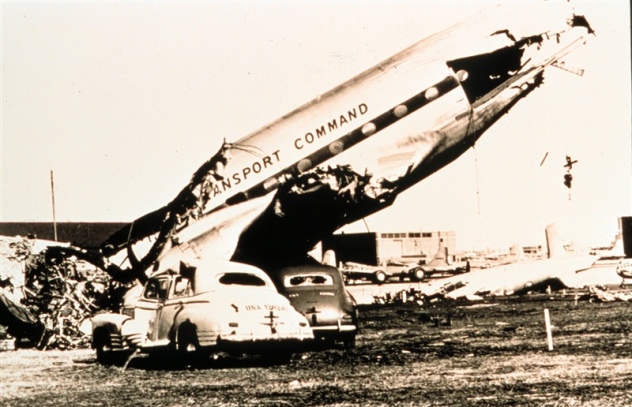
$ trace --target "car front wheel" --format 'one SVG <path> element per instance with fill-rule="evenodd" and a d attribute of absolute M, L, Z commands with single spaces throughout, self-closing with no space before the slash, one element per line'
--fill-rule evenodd
<path fill-rule="evenodd" d="M 105 366 L 109 366 L 115 363 L 114 362 L 113 353 L 109 344 L 103 343 L 96 345 L 96 358 L 98 363 Z"/>
<path fill-rule="evenodd" d="M 98 363 L 105 366 L 113 366 L 111 365 L 119 366 L 124 364 L 131 352 L 121 351 L 114 351 L 112 348 L 110 338 L 108 333 L 102 331 L 93 333 L 93 347 L 96 351 L 96 358 Z"/>

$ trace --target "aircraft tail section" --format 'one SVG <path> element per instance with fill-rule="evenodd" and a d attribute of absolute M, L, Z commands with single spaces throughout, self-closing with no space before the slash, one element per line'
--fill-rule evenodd
<path fill-rule="evenodd" d="M 522 261 L 524 258 L 524 251 L 522 246 L 517 243 L 515 243 L 510 249 L 510 254 L 511 258 L 516 260 L 517 261 Z"/>
<path fill-rule="evenodd" d="M 617 234 L 615 241 L 610 251 L 609 250 L 609 255 L 613 256 L 617 256 L 624 257 L 626 256 L 624 248 L 624 244 L 622 235 L 621 234 Z"/>
<path fill-rule="evenodd" d="M 337 267 L 337 261 L 335 252 L 332 250 L 328 250 L 324 252 L 322 260 L 322 264 L 334 267 Z"/>
<path fill-rule="evenodd" d="M 548 254 L 548 258 L 563 257 L 566 252 L 561 239 L 557 230 L 556 225 L 552 223 L 547 226 L 545 230 L 546 236 Z"/>
<path fill-rule="evenodd" d="M 428 267 L 433 267 L 446 266 L 450 265 L 447 247 L 446 248 L 442 237 L 439 242 L 439 246 L 436 254 L 434 258 L 424 266 Z"/>

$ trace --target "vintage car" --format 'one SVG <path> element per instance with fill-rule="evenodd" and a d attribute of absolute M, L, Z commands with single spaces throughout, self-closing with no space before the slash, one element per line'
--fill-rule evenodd
<path fill-rule="evenodd" d="M 269 276 L 259 269 L 248 265 L 231 262 L 203 262 L 193 265 L 182 263 L 177 271 L 169 269 L 155 272 L 146 283 L 141 295 L 131 304 L 126 305 L 122 314 L 107 313 L 96 315 L 92 320 L 92 347 L 96 350 L 98 362 L 105 364 L 119 363 L 135 350 L 148 353 L 163 351 L 179 352 L 185 357 L 191 354 L 202 357 L 221 351 L 233 354 L 259 354 L 282 361 L 287 360 L 293 352 L 300 351 L 313 340 L 313 333 L 306 318 L 294 309 L 287 298 L 279 294 Z"/>
<path fill-rule="evenodd" d="M 354 299 L 345 288 L 342 274 L 337 268 L 319 264 L 302 265 L 287 267 L 273 271 L 270 274 L 280 293 L 286 296 L 290 301 L 294 308 L 306 316 L 314 333 L 316 346 L 333 346 L 337 343 L 341 343 L 347 348 L 353 348 L 355 344 L 355 338 L 358 331 L 358 312 L 356 303 Z"/>

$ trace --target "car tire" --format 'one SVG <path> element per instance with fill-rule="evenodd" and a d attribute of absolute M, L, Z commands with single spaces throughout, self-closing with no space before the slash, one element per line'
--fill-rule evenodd
<path fill-rule="evenodd" d="M 194 325 L 183 324 L 178 328 L 177 339 L 177 353 L 180 361 L 188 365 L 199 364 L 208 360 L 210 356 L 211 352 L 202 348 L 199 342 L 196 329 Z"/>
<path fill-rule="evenodd" d="M 411 280 L 416 281 L 423 281 L 423 280 L 425 277 L 425 273 L 423 269 L 419 268 L 415 268 L 410 271 Z"/>
<path fill-rule="evenodd" d="M 185 325 L 184 323 L 178 328 L 177 339 L 177 350 L 179 354 L 186 355 L 190 352 L 190 347 L 193 347 L 196 352 L 200 350 L 200 348 L 196 330 L 194 326 L 190 325 Z"/>
<path fill-rule="evenodd" d="M 95 346 L 96 354 L 96 359 L 99 364 L 106 366 L 110 366 L 114 364 L 113 351 L 108 347 L 110 346 L 104 343 Z"/>
<path fill-rule="evenodd" d="M 353 335 L 349 337 L 344 339 L 343 343 L 345 351 L 346 350 L 350 350 L 355 348 L 356 346 L 356 339 L 355 335 Z"/>
<path fill-rule="evenodd" d="M 385 282 L 386 280 L 386 274 L 381 270 L 377 270 L 373 275 L 373 281 L 378 284 L 381 284 Z"/>
<path fill-rule="evenodd" d="M 127 358 L 128 353 L 121 351 L 113 351 L 109 334 L 105 330 L 93 332 L 93 341 L 92 346 L 96 351 L 96 361 L 103 366 L 122 365 Z"/>
<path fill-rule="evenodd" d="M 286 365 L 290 363 L 293 355 L 293 353 L 291 352 L 281 350 L 267 353 L 263 356 L 263 360 L 266 365 L 275 366 Z"/>

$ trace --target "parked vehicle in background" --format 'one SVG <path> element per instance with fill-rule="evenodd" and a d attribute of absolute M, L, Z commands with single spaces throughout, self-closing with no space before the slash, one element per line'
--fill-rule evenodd
<path fill-rule="evenodd" d="M 409 263 L 393 261 L 389 261 L 383 266 L 373 266 L 349 262 L 343 264 L 341 269 L 346 282 L 352 282 L 358 280 L 370 281 L 374 283 L 381 284 L 385 282 L 389 279 L 397 278 L 401 281 L 407 279 L 411 281 L 422 281 L 425 276 L 423 268 L 419 265 L 415 263 Z"/>
<path fill-rule="evenodd" d="M 270 273 L 280 293 L 286 296 L 297 311 L 301 312 L 308 320 L 312 329 L 317 344 L 329 346 L 341 343 L 347 348 L 355 347 L 355 338 L 358 331 L 358 312 L 356 303 L 354 299 L 345 288 L 342 274 L 337 268 L 320 264 L 308 264 L 305 265 L 286 267 Z"/>
<path fill-rule="evenodd" d="M 294 309 L 287 298 L 279 294 L 269 276 L 259 269 L 248 265 L 231 262 L 203 262 L 193 265 L 185 265 L 181 262 L 180 270 L 167 269 L 156 272 L 148 280 L 140 297 L 132 304 L 127 304 L 122 314 L 104 313 L 92 318 L 92 347 L 96 349 L 98 362 L 105 364 L 121 362 L 134 350 L 150 353 L 170 351 L 186 356 L 194 352 L 197 357 L 207 357 L 214 352 L 223 351 L 233 354 L 259 354 L 282 361 L 288 360 L 292 353 L 300 350 L 313 339 L 313 333 L 306 318 Z"/>

